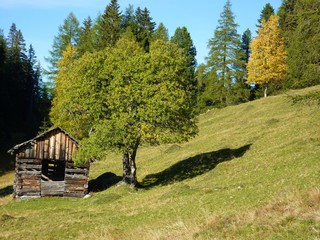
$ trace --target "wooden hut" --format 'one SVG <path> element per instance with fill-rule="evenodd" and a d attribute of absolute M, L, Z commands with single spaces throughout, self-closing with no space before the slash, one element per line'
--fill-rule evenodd
<path fill-rule="evenodd" d="M 12 154 L 16 154 L 16 161 L 15 170 L 16 172 L 14 184 L 14 198 L 29 198 L 47 196 L 84 197 L 88 192 L 89 163 L 75 167 L 73 159 L 73 156 L 78 147 L 78 142 L 62 129 L 58 127 L 46 132 L 30 140 L 15 146 L 7 152 Z"/>

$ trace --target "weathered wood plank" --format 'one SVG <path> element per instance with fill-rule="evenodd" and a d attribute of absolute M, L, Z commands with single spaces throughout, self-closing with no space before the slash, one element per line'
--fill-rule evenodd
<path fill-rule="evenodd" d="M 41 175 L 41 171 L 18 171 L 17 174 L 25 175 L 30 176 L 36 176 Z"/>
<path fill-rule="evenodd" d="M 66 151 L 65 147 L 66 137 L 65 133 L 61 133 L 61 137 L 60 148 L 60 155 L 59 159 L 64 161 L 66 160 L 65 157 L 65 151 Z"/>
<path fill-rule="evenodd" d="M 52 134 L 49 139 L 50 144 L 49 151 L 49 159 L 55 159 L 55 135 Z"/>
<path fill-rule="evenodd" d="M 66 185 L 69 184 L 79 185 L 83 184 L 87 184 L 88 181 L 85 179 L 71 179 L 73 180 L 67 179 L 69 180 L 65 180 Z"/>
<path fill-rule="evenodd" d="M 19 186 L 26 185 L 33 185 L 35 186 L 40 185 L 40 181 L 38 180 L 25 180 L 21 182 L 17 182 L 16 184 L 17 186 L 21 185 Z"/>
<path fill-rule="evenodd" d="M 76 179 L 87 179 L 88 177 L 84 175 L 75 174 L 73 175 L 69 174 L 65 174 L 65 180 Z"/>
<path fill-rule="evenodd" d="M 40 196 L 40 191 L 38 192 L 26 192 L 22 193 L 22 192 L 16 194 L 20 197 L 27 196 Z"/>
<path fill-rule="evenodd" d="M 40 188 L 31 188 L 27 187 L 29 188 L 24 188 L 20 189 L 18 188 L 16 189 L 16 193 L 29 194 L 33 193 L 37 193 L 39 192 L 40 194 Z"/>
<path fill-rule="evenodd" d="M 16 184 L 16 189 L 40 189 L 41 186 L 40 183 L 34 184 L 36 183 L 29 183 L 31 184 L 27 183 L 22 183 L 24 184 Z"/>
<path fill-rule="evenodd" d="M 44 159 L 48 159 L 49 157 L 49 150 L 50 144 L 48 143 L 50 143 L 48 138 L 47 137 L 44 141 Z"/>
<path fill-rule="evenodd" d="M 16 163 L 21 164 L 26 163 L 41 164 L 41 159 L 29 159 L 21 158 L 17 158 L 16 161 Z"/>
<path fill-rule="evenodd" d="M 32 179 L 36 180 L 40 180 L 41 178 L 41 176 L 39 175 L 23 175 L 18 178 L 24 180 L 27 179 L 33 180 Z"/>
<path fill-rule="evenodd" d="M 65 188 L 65 191 L 83 191 L 86 189 L 82 186 L 69 186 Z"/>
<path fill-rule="evenodd" d="M 64 195 L 64 191 L 59 191 L 45 190 L 41 190 L 41 196 L 62 196 Z"/>
<path fill-rule="evenodd" d="M 86 169 L 75 168 L 75 169 L 66 168 L 65 172 L 68 173 L 80 173 L 87 174 L 88 172 L 88 170 Z"/>
<path fill-rule="evenodd" d="M 29 164 L 23 163 L 18 165 L 18 170 L 34 169 L 41 170 L 42 166 L 43 165 L 35 164 Z"/>
<path fill-rule="evenodd" d="M 49 182 L 45 181 L 41 181 L 41 194 L 42 196 L 51 195 L 49 196 L 58 195 L 63 195 L 63 194 L 65 190 L 65 182 L 63 181 L 53 181 Z"/>
<path fill-rule="evenodd" d="M 74 162 L 72 161 L 66 161 L 66 168 L 74 168 Z"/>

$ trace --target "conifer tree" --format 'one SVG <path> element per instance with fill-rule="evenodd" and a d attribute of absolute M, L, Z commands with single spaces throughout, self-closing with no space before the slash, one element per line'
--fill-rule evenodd
<path fill-rule="evenodd" d="M 290 34 L 291 33 L 296 29 L 297 23 L 297 19 L 298 17 L 295 10 L 296 10 L 296 6 L 297 0 L 283 0 L 282 4 L 281 5 L 277 14 L 279 17 L 279 25 L 284 35 L 286 41 L 286 45 L 288 45 L 288 38 Z"/>
<path fill-rule="evenodd" d="M 0 81 L 1 85 L 0 104 L 1 110 L 4 115 L 2 119 L 6 126 L 8 133 L 18 131 L 23 132 L 29 136 L 31 134 L 35 132 L 41 119 L 44 115 L 40 112 L 41 94 L 41 68 L 39 62 L 37 61 L 35 51 L 31 44 L 27 51 L 24 38 L 22 33 L 13 22 L 6 40 L 2 33 L 0 39 L 0 74 L 2 75 Z"/>
<path fill-rule="evenodd" d="M 6 55 L 7 50 L 6 41 L 2 30 L 0 28 L 0 77 L 1 75 L 0 79 L 1 79 L 0 81 L 3 81 L 4 77 L 5 67 L 6 57 L 7 53 Z M 2 85 L 1 82 L 0 84 Z"/>
<path fill-rule="evenodd" d="M 108 46 L 109 47 L 110 47 L 114 46 L 117 41 L 119 40 L 121 32 L 121 28 L 122 18 L 119 3 L 118 5 L 118 0 L 111 0 L 110 4 L 107 5 L 103 15 L 99 18 L 97 22 L 98 28 L 98 35 L 97 44 L 98 50 L 101 50 Z"/>
<path fill-rule="evenodd" d="M 258 29 L 262 27 L 262 23 L 263 21 L 267 21 L 270 17 L 271 16 L 275 14 L 275 13 L 274 9 L 270 3 L 267 3 L 264 7 L 262 11 L 261 10 L 260 18 L 258 20 L 258 26 L 257 24 Z"/>
<path fill-rule="evenodd" d="M 7 42 L 7 54 L 6 75 L 5 84 L 7 93 L 5 93 L 7 99 L 11 99 L 6 103 L 8 104 L 7 109 L 8 119 L 12 120 L 8 124 L 8 126 L 16 127 L 19 126 L 22 130 L 25 125 L 26 121 L 25 117 L 26 115 L 26 98 L 27 96 L 26 91 L 28 79 L 27 66 L 27 54 L 25 42 L 23 35 L 21 31 L 17 29 L 16 24 L 13 23 L 10 28 L 6 42 Z M 19 125 L 20 120 L 23 119 L 23 124 Z M 9 95 L 13 95 L 16 97 L 13 98 Z"/>
<path fill-rule="evenodd" d="M 288 87 L 298 88 L 316 85 L 320 83 L 319 73 L 320 51 L 319 53 L 320 45 L 320 34 L 319 30 L 320 14 L 319 16 L 320 2 L 317 0 L 297 0 L 293 2 L 289 1 L 284 3 L 283 8 L 291 10 L 284 14 L 282 9 L 279 13 L 282 20 L 281 25 L 283 32 L 284 37 L 285 35 L 288 51 L 288 81 L 286 85 Z"/>
<path fill-rule="evenodd" d="M 252 40 L 252 35 L 250 29 L 246 29 L 246 30 L 243 34 L 241 38 L 241 50 L 244 52 L 243 59 L 246 64 L 248 63 L 250 56 L 250 44 Z"/>
<path fill-rule="evenodd" d="M 219 24 L 214 33 L 214 37 L 210 39 L 208 45 L 209 51 L 209 55 L 207 58 L 207 63 L 208 71 L 215 71 L 217 77 L 216 81 L 220 82 L 213 85 L 221 89 L 215 91 L 221 93 L 218 99 L 212 101 L 221 106 L 229 105 L 238 102 L 238 99 L 234 98 L 239 84 L 235 84 L 238 82 L 241 83 L 246 71 L 243 68 L 243 51 L 241 51 L 241 45 L 240 36 L 237 32 L 237 25 L 234 20 L 234 15 L 231 9 L 231 2 L 228 0 L 225 5 L 219 19 Z"/>
<path fill-rule="evenodd" d="M 135 13 L 135 27 L 134 32 L 137 41 L 145 50 L 147 52 L 149 51 L 150 45 L 152 39 L 152 35 L 155 29 L 156 23 L 151 20 L 153 20 L 151 16 L 150 15 L 150 11 L 146 8 L 143 9 L 143 10 L 139 7 L 138 7 Z"/>
<path fill-rule="evenodd" d="M 187 58 L 187 62 L 185 68 L 184 75 L 190 82 L 190 87 L 191 87 L 194 94 L 194 104 L 196 104 L 197 82 L 196 83 L 195 72 L 197 64 L 196 57 L 197 52 L 192 40 L 191 36 L 186 27 L 178 27 L 175 31 L 175 32 L 170 41 L 171 42 L 176 45 L 183 50 L 184 53 Z"/>
<path fill-rule="evenodd" d="M 69 44 L 75 46 L 78 44 L 79 40 L 80 32 L 79 23 L 75 15 L 71 12 L 64 21 L 63 25 L 60 25 L 58 31 L 58 35 L 55 36 L 54 39 L 51 52 L 49 50 L 50 56 L 46 58 L 46 60 L 49 64 L 49 69 L 45 72 L 49 77 L 49 78 L 53 80 L 53 79 L 56 75 L 58 70 L 57 66 L 57 62 L 62 58 L 62 54 L 63 52 Z"/>
<path fill-rule="evenodd" d="M 220 98 L 221 94 L 222 93 L 216 92 L 223 88 L 221 86 L 217 86 L 215 85 L 220 83 L 217 80 L 216 72 L 214 71 L 207 71 L 207 66 L 204 64 L 200 64 L 197 69 L 196 73 L 198 86 L 197 88 L 198 92 L 197 97 L 197 110 L 200 112 L 207 109 L 214 105 L 217 105 L 216 100 Z"/>
<path fill-rule="evenodd" d="M 6 105 L 7 99 L 6 91 L 7 93 L 7 83 L 5 75 L 6 63 L 6 55 L 7 49 L 5 37 L 2 30 L 0 28 L 0 86 L 1 84 L 0 93 L 0 108 L 3 115 L 7 113 Z M 5 136 L 5 131 L 6 125 L 5 121 L 4 116 L 0 116 L 0 145 L 4 145 L 2 141 L 5 141 L 5 139 L 2 139 L 2 136 Z M 0 151 L 2 150 L 0 146 Z"/>
<path fill-rule="evenodd" d="M 161 22 L 152 35 L 152 39 L 154 40 L 158 40 L 161 39 L 167 41 L 169 41 L 169 35 L 168 30 L 162 22 Z"/>
<path fill-rule="evenodd" d="M 92 52 L 95 50 L 94 41 L 94 36 L 93 25 L 92 21 L 90 17 L 88 17 L 88 18 L 84 20 L 83 25 L 80 29 L 80 33 L 79 40 L 77 47 L 77 50 L 79 54 L 79 56 L 83 55 L 86 52 Z"/>
<path fill-rule="evenodd" d="M 123 13 L 122 18 L 121 26 L 122 32 L 125 32 L 129 27 L 132 32 L 133 32 L 135 28 L 136 21 L 135 20 L 135 13 L 134 6 L 132 4 L 128 4 L 130 5 L 125 9 L 124 15 Z"/>
<path fill-rule="evenodd" d="M 286 77 L 287 71 L 287 53 L 286 53 L 284 40 L 281 34 L 278 24 L 279 17 L 275 15 L 269 17 L 269 21 L 262 21 L 262 26 L 258 32 L 258 36 L 254 39 L 250 45 L 251 54 L 249 62 L 247 66 L 248 76 L 247 83 L 254 83 L 264 85 L 265 89 L 264 92 L 264 96 L 267 97 L 268 85 L 282 80 Z"/>

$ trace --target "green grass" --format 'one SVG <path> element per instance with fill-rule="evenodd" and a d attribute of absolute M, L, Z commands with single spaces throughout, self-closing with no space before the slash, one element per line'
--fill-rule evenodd
<path fill-rule="evenodd" d="M 137 157 L 138 177 L 142 187 L 137 192 L 125 186 L 119 187 L 114 186 L 121 174 L 121 157 L 115 154 L 110 156 L 104 161 L 91 164 L 90 175 L 96 190 L 89 199 L 55 198 L 47 198 L 19 201 L 12 200 L 9 194 L 14 174 L 8 173 L 0 176 L 0 222 L 1 230 L 0 239 L 216 239 L 320 239 L 320 106 L 315 102 L 304 104 L 293 104 L 292 96 L 301 96 L 320 90 L 319 86 L 276 96 L 222 109 L 215 109 L 199 116 L 199 135 L 187 143 L 141 148 Z"/>

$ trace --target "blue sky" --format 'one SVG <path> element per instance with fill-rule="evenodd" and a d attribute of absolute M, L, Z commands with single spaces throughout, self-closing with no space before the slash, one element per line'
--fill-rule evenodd
<path fill-rule="evenodd" d="M 49 56 L 54 37 L 58 32 L 58 28 L 70 12 L 74 12 L 80 23 L 89 16 L 93 19 L 97 18 L 98 13 L 102 13 L 111 0 L 0 0 L 0 29 L 3 29 L 6 37 L 12 23 L 16 24 L 17 28 L 21 30 L 26 41 L 27 45 L 32 44 L 35 50 L 42 67 L 46 68 L 47 64 L 44 58 Z M 151 16 L 158 25 L 161 21 L 168 28 L 170 37 L 173 35 L 176 28 L 186 26 L 192 38 L 197 51 L 197 59 L 198 63 L 203 63 L 208 53 L 207 44 L 209 39 L 212 38 L 226 0 L 124 0 L 118 1 L 123 12 L 129 4 L 133 4 L 135 8 L 139 6 L 143 8 L 146 7 L 150 10 Z M 231 0 L 232 10 L 235 15 L 235 22 L 239 24 L 238 33 L 241 34 L 248 28 L 255 34 L 257 21 L 264 6 L 269 3 L 277 10 L 281 4 L 282 0 Z"/>

